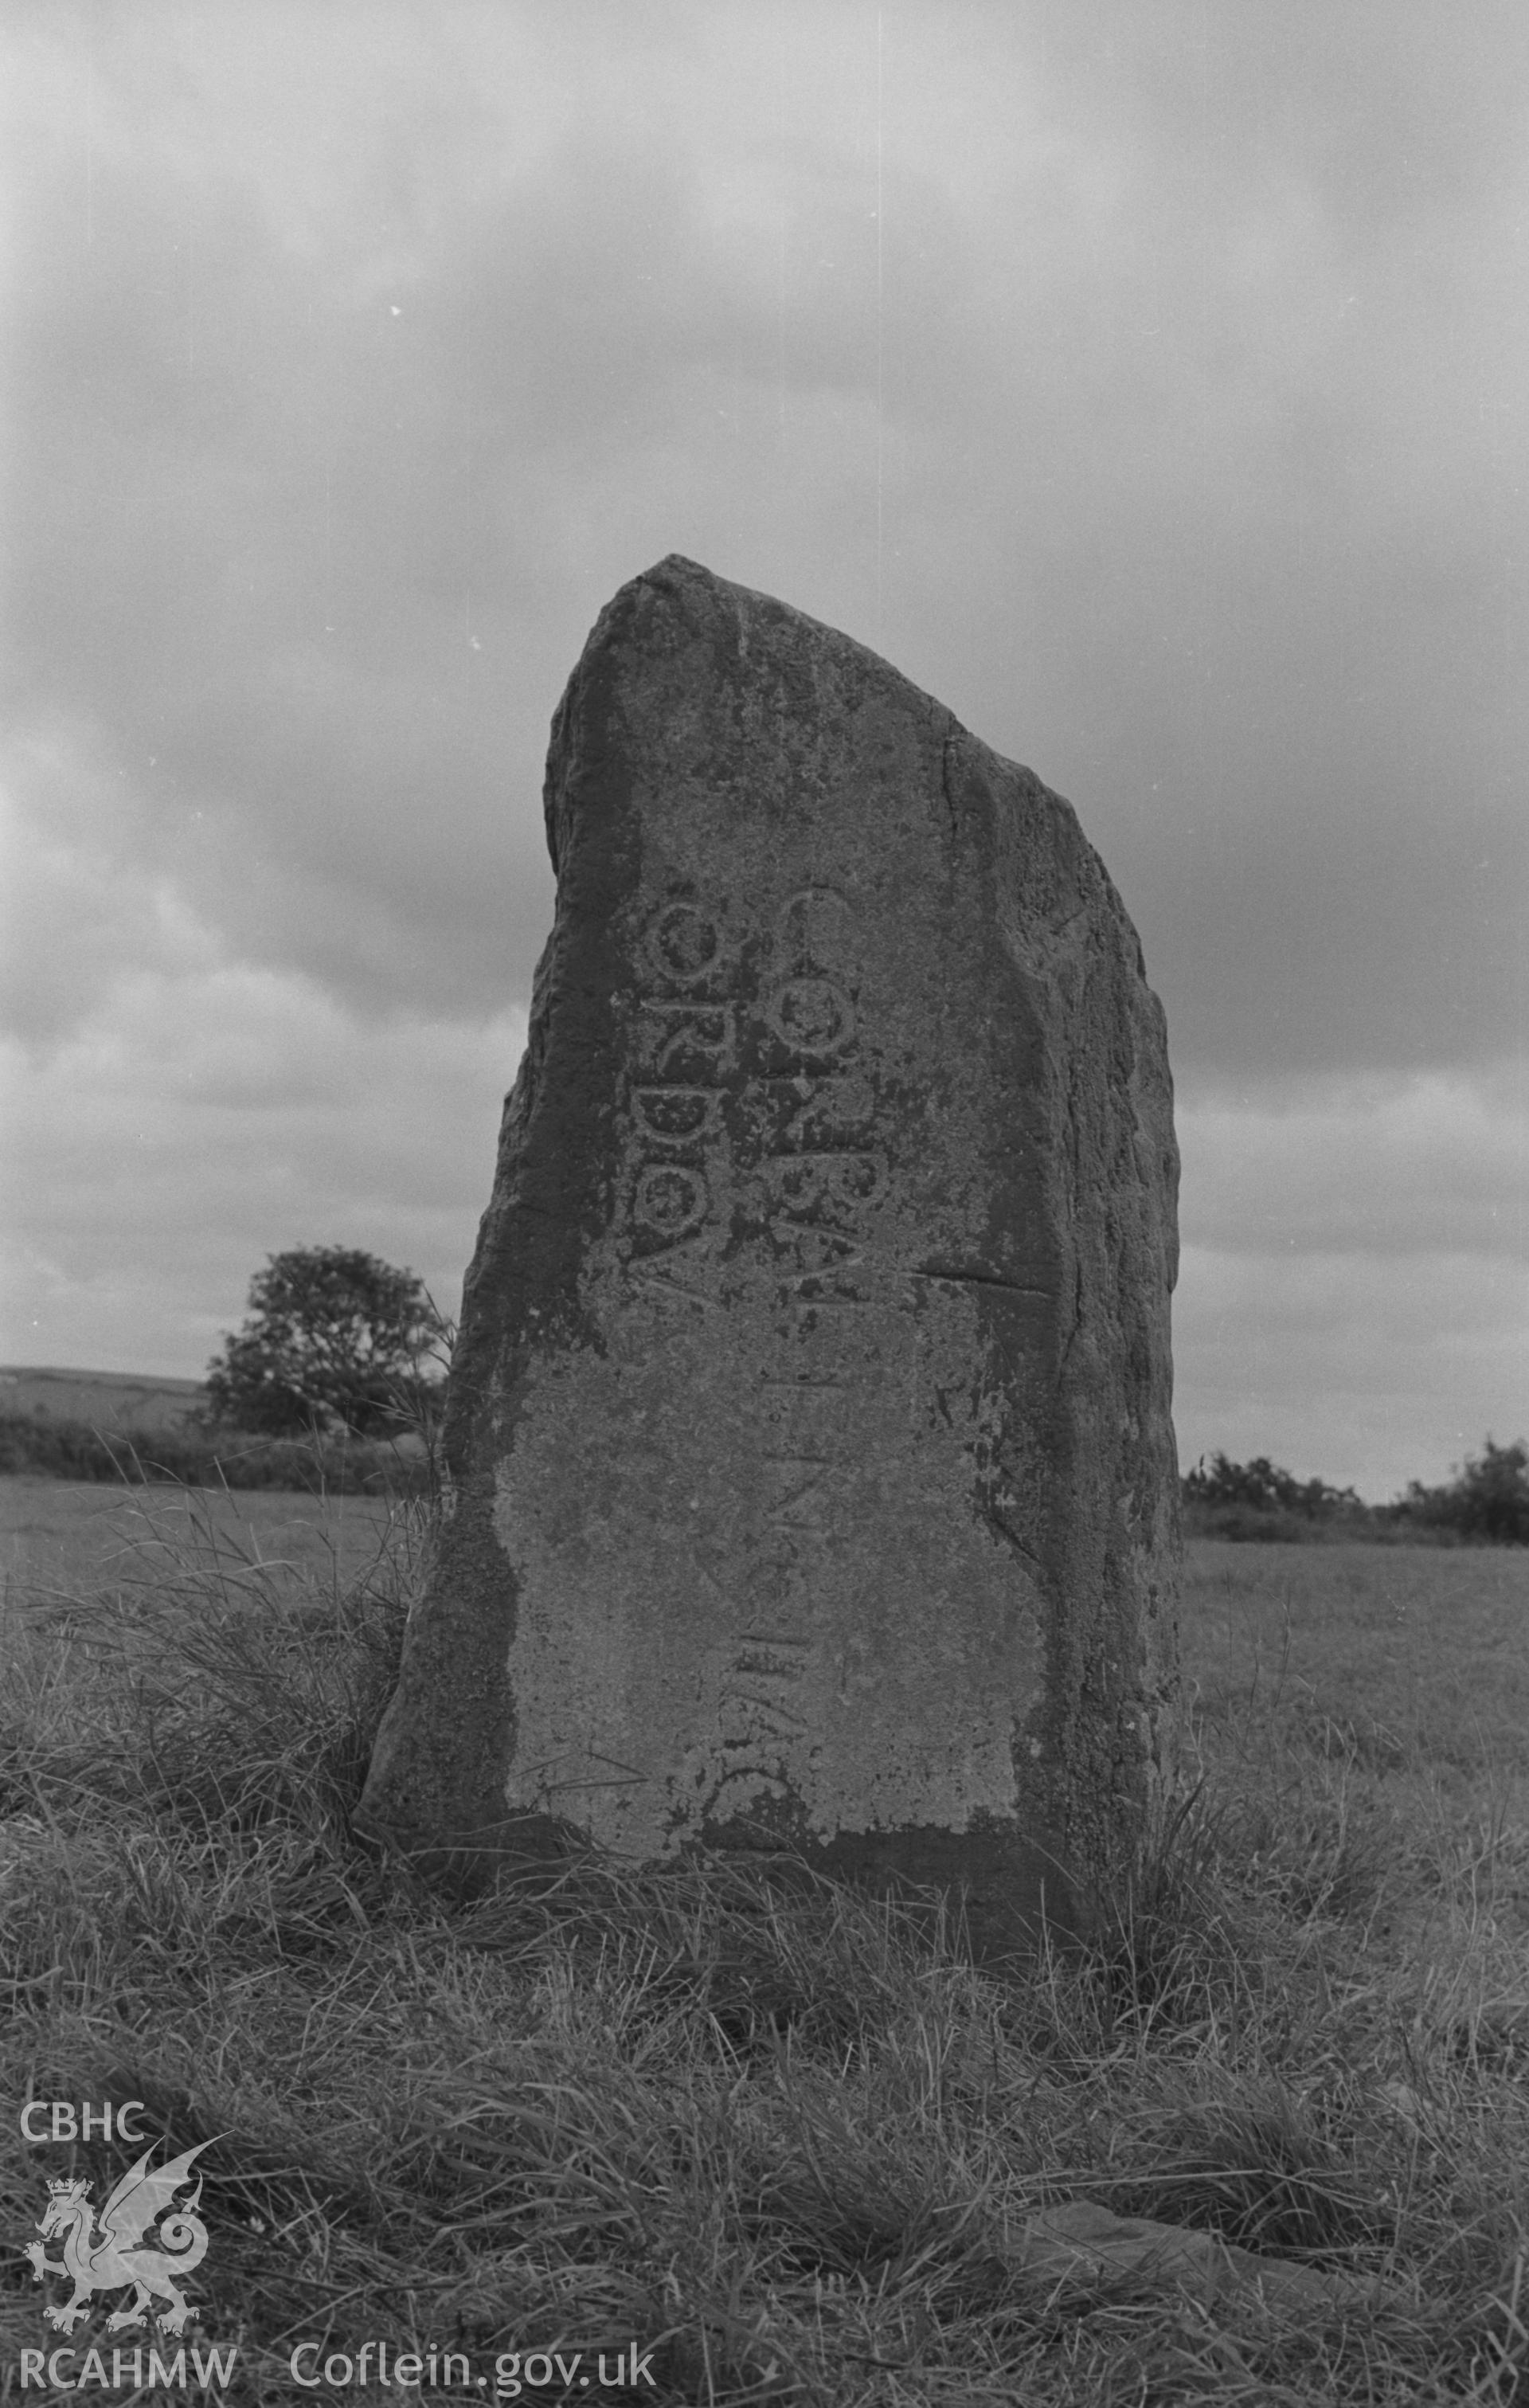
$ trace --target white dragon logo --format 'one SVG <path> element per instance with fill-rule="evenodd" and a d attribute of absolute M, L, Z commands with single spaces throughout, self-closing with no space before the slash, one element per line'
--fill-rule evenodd
<path fill-rule="evenodd" d="M 200 2264 L 208 2247 L 208 2232 L 195 2213 L 203 2191 L 200 2174 L 192 2198 L 174 2214 L 165 2215 L 176 2192 L 189 2183 L 191 2163 L 208 2143 L 205 2142 L 150 2173 L 151 2144 L 117 2184 L 100 2210 L 100 2233 L 92 2237 L 97 2212 L 88 2198 L 89 2181 L 76 2178 L 51 2181 L 47 2207 L 37 2229 L 44 2240 L 26 2244 L 35 2282 L 52 2272 L 73 2280 L 74 2294 L 64 2305 L 45 2309 L 49 2323 L 66 2335 L 90 2313 L 92 2293 L 136 2286 L 134 2300 L 107 2318 L 107 2331 L 145 2325 L 151 2296 L 171 2303 L 157 2320 L 163 2332 L 179 2335 L 200 2311 L 189 2305 L 172 2278 Z M 175 2255 L 138 2245 L 147 2230 L 163 2215 L 159 2237 Z M 64 2234 L 63 2262 L 48 2259 L 44 2243 L 59 2231 Z"/>

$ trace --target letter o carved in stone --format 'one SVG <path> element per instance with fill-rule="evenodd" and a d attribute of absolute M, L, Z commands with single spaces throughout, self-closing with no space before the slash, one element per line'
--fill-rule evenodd
<path fill-rule="evenodd" d="M 689 1233 L 703 1223 L 710 1201 L 707 1182 L 701 1170 L 676 1164 L 660 1163 L 647 1166 L 637 1177 L 633 1206 L 633 1219 L 644 1228 L 671 1240 Z"/>
<path fill-rule="evenodd" d="M 793 1053 L 810 1057 L 826 1058 L 840 1054 L 852 1041 L 855 1031 L 854 1007 L 846 990 L 835 981 L 819 975 L 789 979 L 775 989 L 764 1010 L 767 1024 Z"/>
<path fill-rule="evenodd" d="M 650 926 L 647 937 L 648 953 L 664 978 L 680 985 L 698 983 L 722 965 L 723 941 L 715 921 L 700 908 L 682 901 L 664 905 Z"/>

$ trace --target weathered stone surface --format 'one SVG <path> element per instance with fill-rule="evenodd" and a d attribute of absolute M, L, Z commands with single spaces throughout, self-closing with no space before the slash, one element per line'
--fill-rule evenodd
<path fill-rule="evenodd" d="M 453 1505 L 372 1764 L 362 1823 L 434 1859 L 467 1846 L 539 1857 L 582 1841 L 645 1861 L 691 1844 L 790 1844 L 828 1870 L 962 1885 L 979 1941 L 993 1946 L 1045 1911 L 1065 1927 L 1129 1864 L 1160 1799 L 1174 1680 L 1178 1501 L 1168 1368 L 1178 1176 L 1164 1022 L 1123 907 L 1069 807 L 861 646 L 781 605 L 673 557 L 623 588 L 602 613 L 555 717 L 545 796 L 559 900 L 464 1304 L 445 1434 Z"/>

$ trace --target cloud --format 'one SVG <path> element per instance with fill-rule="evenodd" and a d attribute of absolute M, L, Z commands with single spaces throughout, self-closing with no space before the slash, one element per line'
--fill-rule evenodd
<path fill-rule="evenodd" d="M 396 1000 L 479 1013 L 526 986 L 551 903 L 536 807 L 547 718 L 595 609 L 623 576 L 679 547 L 864 634 L 1075 801 L 1140 922 L 1183 1062 L 1251 1069 L 1463 1063 L 1500 1048 L 1522 1021 L 1523 595 L 1505 566 L 1501 511 L 1529 360 L 1493 293 L 1513 266 L 1503 202 L 1520 167 L 1495 136 L 1489 173 L 1451 128 L 1424 181 L 1364 208 L 1335 145 L 1373 53 L 1403 130 L 1416 127 L 1435 47 L 1409 17 L 1392 49 L 1333 36 L 1322 79 L 1288 39 L 1233 44 L 1170 8 L 1153 43 L 1107 9 L 1098 40 L 955 14 L 965 43 L 945 58 L 916 13 L 886 11 L 879 74 L 870 33 L 671 10 L 650 52 L 594 41 L 593 19 L 464 12 L 436 39 L 384 8 L 365 47 L 318 43 L 292 132 L 275 111 L 268 43 L 211 28 L 195 53 L 145 35 L 95 50 L 92 239 L 80 241 L 79 135 L 36 145 L 25 229 L 32 271 L 19 383 L 26 453 L 13 520 L 24 613 L 17 716 L 68 727 L 145 829 L 145 851 L 239 955 L 295 969 L 369 1009 Z M 318 141 L 322 102 L 361 67 L 372 100 Z M 231 138 L 209 142 L 195 106 L 212 86 Z M 1491 79 L 1470 44 L 1455 95 Z"/>
<path fill-rule="evenodd" d="M 0 1056 L 0 1102 L 13 1182 L 6 1213 L 12 1241 L 3 1315 L 10 1357 L 193 1375 L 243 1313 L 249 1280 L 269 1253 L 311 1242 L 356 1244 L 420 1272 L 445 1311 L 453 1311 L 492 1181 L 499 1111 L 524 1045 L 525 1015 L 515 1008 L 475 1027 L 417 1016 L 378 1023 L 351 1013 L 298 976 L 223 968 L 179 973 L 149 968 L 117 980 L 105 1001 L 42 1058 L 11 1042 Z"/>
<path fill-rule="evenodd" d="M 18 785 L 26 790 L 33 809 L 23 811 L 14 792 L 0 794 L 0 858 L 4 865 L 0 918 L 0 1010 L 5 1027 L 28 1047 L 44 1047 L 107 1003 L 118 982 L 142 964 L 186 968 L 212 957 L 210 939 L 189 921 L 172 882 L 136 856 L 139 827 L 130 790 L 82 758 L 69 730 L 50 739 L 39 735 L 17 749 Z"/>
<path fill-rule="evenodd" d="M 1470 14 L 1304 0 L 1259 17 L 1172 0 L 1051 7 L 606 6 L 79 10 L 13 12 L 10 610 L 7 712 L 11 1159 L 30 1158 L 20 1319 L 79 1361 L 196 1369 L 265 1251 L 327 1235 L 452 1279 L 466 1257 L 552 893 L 538 808 L 548 718 L 598 608 L 628 575 L 679 549 L 865 638 L 1075 803 L 1142 930 L 1184 1102 L 1186 1259 L 1178 1349 L 1187 1441 L 1265 1452 L 1363 1485 L 1437 1473 L 1495 1417 L 1510 1427 L 1523 1113 L 1504 1068 L 1523 1047 L 1528 605 L 1523 482 L 1529 347 L 1516 294 L 1529 176 L 1520 107 L 1529 20 L 1493 0 Z"/>
<path fill-rule="evenodd" d="M 491 686 L 479 676 L 465 613 L 466 562 L 450 559 L 462 513 L 423 408 L 404 409 L 416 380 L 408 360 L 386 359 L 394 323 L 376 304 L 361 314 L 283 255 L 247 194 L 212 186 L 179 194 L 162 173 L 101 170 L 95 198 L 105 224 L 83 267 L 47 277 L 21 384 L 31 437 L 13 511 L 18 582 L 26 595 L 12 708 L 23 725 L 62 728 L 104 806 L 103 846 L 123 807 L 137 829 L 139 866 L 169 876 L 239 954 L 299 970 L 361 1001 L 408 998 L 482 1010 L 507 934 L 528 953 L 545 931 L 550 882 L 509 861 L 504 803 L 513 666 Z M 24 752 L 12 770 L 22 805 L 46 817 L 54 806 Z M 177 263 L 193 238 L 198 249 L 192 331 Z"/>
<path fill-rule="evenodd" d="M 1490 1432 L 1502 1440 L 1529 1433 L 1529 1066 L 1520 1063 L 1474 1081 L 1439 1077 L 1318 1084 L 1236 1098 L 1214 1094 L 1180 1104 L 1177 1116 L 1184 1166 L 1182 1264 L 1174 1318 L 1181 1459 L 1219 1448 L 1239 1460 L 1260 1454 L 1383 1500 L 1414 1478 L 1436 1483 Z"/>
<path fill-rule="evenodd" d="M 1415 1478 L 1436 1484 L 1491 1434 L 1500 1442 L 1529 1434 L 1522 1372 L 1529 1326 L 1529 1283 L 1520 1266 L 1436 1250 L 1382 1261 L 1346 1254 L 1294 1255 L 1288 1260 L 1185 1248 L 1175 1313 L 1175 1358 L 1184 1369 L 1175 1412 L 1182 1467 L 1218 1447 L 1236 1461 L 1265 1455 L 1301 1475 L 1355 1486 L 1369 1501 L 1388 1501 Z"/>
<path fill-rule="evenodd" d="M 1457 1255 L 1508 1256 L 1529 1265 L 1529 1065 L 1520 1063 L 1470 1081 L 1437 1076 L 1358 1082 L 1330 1079 L 1242 1099 L 1212 1095 L 1179 1102 L 1178 1124 L 1198 1240 L 1219 1248 L 1253 1246 L 1304 1253 L 1393 1254 L 1435 1247 Z"/>

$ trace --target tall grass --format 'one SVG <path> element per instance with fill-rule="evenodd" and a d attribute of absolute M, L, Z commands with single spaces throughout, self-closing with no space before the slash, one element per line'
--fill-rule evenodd
<path fill-rule="evenodd" d="M 173 2153 L 206 2141 L 199 2337 L 239 2343 L 234 2398 L 271 2408 L 315 2398 L 288 2370 L 295 2344 L 465 2351 L 484 2373 L 507 2352 L 651 2352 L 635 2397 L 694 2402 L 977 2403 L 1529 2401 L 1529 1966 L 1493 1915 L 1506 1828 L 1463 1846 L 1417 1767 L 1399 1804 L 1352 1731 L 1295 1736 L 1271 1703 L 1279 1667 L 1199 1728 L 1196 1787 L 1150 1877 L 1098 1945 L 1001 1980 L 971 1967 L 952 1928 L 764 1865 L 596 1870 L 453 1910 L 358 1842 L 349 1823 L 432 1535 L 425 1507 L 398 1508 L 374 1562 L 353 1582 L 295 1575 L 240 1555 L 208 1520 L 142 1547 L 138 1583 L 9 1608 L 0 1765 L 0 1946 L 7 2096 L 146 2102 L 143 2123 Z M 1210 2303 L 1171 2280 L 1037 2265 L 1025 2236 L 1038 2212 L 1079 2198 L 1364 2282 L 1323 2312 L 1246 2288 Z M 88 2171 L 99 2200 L 123 2162 L 101 2143 L 29 2149 L 10 2111 L 0 2122 L 0 2229 L 16 2247 L 31 2237 L 51 2175 Z M 46 2343 L 41 2294 L 18 2257 L 0 2293 L 0 2368 Z"/>

